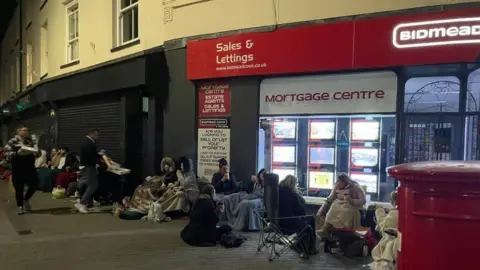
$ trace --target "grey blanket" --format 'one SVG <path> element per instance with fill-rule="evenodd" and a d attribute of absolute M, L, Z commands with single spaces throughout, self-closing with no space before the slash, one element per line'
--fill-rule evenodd
<path fill-rule="evenodd" d="M 252 231 L 259 230 L 260 226 L 260 222 L 255 216 L 253 212 L 254 209 L 259 209 L 263 208 L 263 193 L 259 192 L 255 192 L 251 194 L 245 192 L 241 192 L 228 195 L 226 195 L 219 200 L 219 202 L 224 204 L 225 210 L 224 217 L 233 230 L 241 231 L 246 230 L 250 230 Z"/>

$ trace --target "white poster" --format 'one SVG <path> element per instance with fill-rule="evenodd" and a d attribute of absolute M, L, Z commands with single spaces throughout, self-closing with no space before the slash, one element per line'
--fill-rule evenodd
<path fill-rule="evenodd" d="M 198 175 L 201 179 L 203 177 L 210 181 L 212 177 L 218 170 L 218 159 L 224 158 L 230 163 L 230 129 L 226 128 L 198 128 Z"/>
<path fill-rule="evenodd" d="M 260 115 L 285 115 L 308 114 L 373 113 L 396 112 L 397 81 L 397 77 L 395 73 L 388 71 L 386 72 L 380 72 L 360 73 L 336 75 L 303 76 L 267 79 L 261 82 L 260 97 Z"/>

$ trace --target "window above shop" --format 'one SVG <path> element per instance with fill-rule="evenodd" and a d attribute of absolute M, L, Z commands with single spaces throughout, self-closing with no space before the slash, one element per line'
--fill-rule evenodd
<path fill-rule="evenodd" d="M 66 5 L 67 31 L 67 39 L 66 43 L 67 49 L 67 63 L 70 63 L 79 60 L 79 8 L 78 1 L 71 1 Z"/>
<path fill-rule="evenodd" d="M 139 37 L 138 32 L 138 0 L 117 0 L 117 19 L 118 17 L 117 26 L 117 36 L 118 40 L 117 42 L 117 46 L 120 46 L 137 41 Z"/>

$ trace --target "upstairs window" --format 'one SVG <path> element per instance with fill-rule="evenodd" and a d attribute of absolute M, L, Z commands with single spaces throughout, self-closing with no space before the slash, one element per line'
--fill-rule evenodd
<path fill-rule="evenodd" d="M 67 29 L 67 63 L 73 62 L 79 59 L 79 16 L 78 1 L 73 1 L 66 5 Z"/>
<path fill-rule="evenodd" d="M 138 0 L 118 0 L 117 6 L 118 8 L 118 34 L 117 32 L 118 40 L 118 46 L 124 45 L 129 43 L 138 39 Z"/>

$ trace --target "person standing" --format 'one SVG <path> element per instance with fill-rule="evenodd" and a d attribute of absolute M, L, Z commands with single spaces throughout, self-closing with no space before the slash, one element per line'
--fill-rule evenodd
<path fill-rule="evenodd" d="M 81 146 L 80 155 L 80 167 L 84 170 L 87 180 L 87 188 L 79 202 L 74 205 L 80 213 L 84 214 L 89 212 L 87 208 L 88 205 L 93 205 L 93 197 L 99 186 L 97 171 L 97 163 L 99 165 L 100 157 L 97 151 L 96 141 L 98 138 L 100 133 L 98 129 L 92 129 L 85 138 Z"/>
<path fill-rule="evenodd" d="M 21 215 L 31 210 L 31 206 L 29 201 L 34 194 L 37 188 L 37 175 L 35 167 L 35 158 L 38 153 L 30 150 L 35 149 L 35 144 L 29 134 L 29 129 L 25 126 L 20 126 L 17 130 L 16 136 L 9 140 L 5 148 L 5 153 L 7 160 L 11 163 L 12 180 L 15 191 L 16 202 L 18 209 L 18 214 Z M 32 148 L 28 150 L 21 147 L 27 147 Z M 28 187 L 25 193 L 25 185 Z"/>

